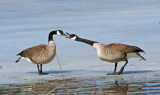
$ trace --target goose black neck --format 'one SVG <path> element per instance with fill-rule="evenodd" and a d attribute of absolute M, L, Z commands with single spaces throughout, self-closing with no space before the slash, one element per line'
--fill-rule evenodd
<path fill-rule="evenodd" d="M 51 31 L 49 34 L 48 38 L 48 42 L 51 41 L 53 41 L 53 35 L 56 34 L 56 31 Z"/>
<path fill-rule="evenodd" d="M 98 43 L 99 42 L 88 40 L 89 39 L 77 38 L 76 41 L 82 42 L 87 44 L 93 46 L 94 43 Z"/>

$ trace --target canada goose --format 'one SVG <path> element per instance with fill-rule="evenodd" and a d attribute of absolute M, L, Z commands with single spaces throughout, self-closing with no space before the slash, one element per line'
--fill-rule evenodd
<path fill-rule="evenodd" d="M 138 47 L 124 44 L 118 43 L 104 44 L 102 44 L 98 42 L 85 39 L 81 38 L 74 34 L 71 34 L 67 33 L 68 37 L 67 35 L 66 38 L 69 38 L 73 40 L 85 43 L 90 45 L 95 49 L 96 49 L 98 57 L 102 60 L 105 61 L 113 63 L 115 63 L 115 68 L 113 73 L 107 75 L 117 75 L 115 74 L 119 75 L 123 73 L 124 68 L 127 65 L 129 57 L 130 58 L 143 58 L 141 59 L 146 60 L 138 53 L 140 52 L 144 52 L 143 50 Z M 120 62 L 121 61 L 125 61 L 126 63 L 125 62 L 124 66 L 123 65 L 118 73 L 116 73 L 116 71 L 118 62 Z"/>
<path fill-rule="evenodd" d="M 17 57 L 18 55 L 22 56 L 16 61 L 16 63 L 20 61 L 21 60 L 25 60 L 30 62 L 34 64 L 37 64 L 38 71 L 39 75 L 47 74 L 48 73 L 43 73 L 42 70 L 42 64 L 46 64 L 52 61 L 54 58 L 56 54 L 56 45 L 53 39 L 53 35 L 61 35 L 66 36 L 66 34 L 64 34 L 62 30 L 55 30 L 57 31 L 52 31 L 49 33 L 48 40 L 48 45 L 41 44 L 30 48 L 28 48 L 24 50 L 18 54 L 17 53 Z M 40 70 L 39 68 L 40 65 Z"/>

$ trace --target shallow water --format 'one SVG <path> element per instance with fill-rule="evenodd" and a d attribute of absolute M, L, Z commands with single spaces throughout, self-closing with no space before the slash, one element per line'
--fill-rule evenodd
<path fill-rule="evenodd" d="M 63 85 L 64 81 L 62 80 L 46 80 L 46 82 L 41 82 L 26 84 L 19 84 L 1 85 L 0 88 L 0 93 L 1 95 L 12 94 L 17 95 L 40 94 L 45 94 L 52 95 L 56 94 L 71 95 L 94 95 L 127 95 L 125 94 L 134 95 L 136 94 L 141 95 L 158 95 L 160 92 L 160 80 L 138 80 L 126 81 L 122 79 L 120 80 L 113 79 L 112 81 L 108 82 L 105 77 L 101 77 L 103 78 L 82 79 L 75 79 L 77 78 L 67 79 L 66 82 L 66 86 Z"/>
<path fill-rule="evenodd" d="M 50 74 L 43 76 L 38 76 L 36 65 L 25 61 L 22 61 L 16 64 L 14 63 L 18 58 L 17 54 L 24 49 L 41 44 L 47 44 L 48 38 L 48 33 L 53 30 L 61 29 L 65 32 L 74 33 L 81 37 L 103 43 L 121 43 L 135 45 L 143 49 L 147 54 L 142 54 L 146 59 L 148 61 L 139 61 L 139 59 L 131 59 L 125 69 L 123 74 L 119 76 L 109 76 L 105 74 L 112 72 L 114 68 L 114 64 L 102 61 L 98 59 L 96 52 L 92 47 L 85 44 L 73 41 L 61 36 L 54 36 L 57 48 L 57 53 L 59 57 L 65 77 L 65 78 L 70 79 L 75 78 L 71 83 L 68 88 L 69 93 L 77 94 L 88 93 L 94 93 L 96 87 L 96 93 L 101 94 L 107 93 L 116 94 L 123 94 L 127 92 L 129 94 L 144 94 L 149 93 L 154 94 L 159 93 L 160 68 L 160 54 L 159 56 L 160 48 L 160 40 L 159 36 L 160 24 L 160 0 L 136 0 L 132 1 L 120 0 L 92 0 L 92 2 L 84 0 L 77 1 L 73 0 L 29 0 L 13 0 L 15 1 L 7 0 L 1 0 L 0 3 L 0 53 L 0 65 L 3 67 L 0 70 L 0 74 L 1 94 L 14 93 L 29 94 L 42 93 L 38 91 L 42 91 L 46 93 L 58 86 L 63 85 L 62 81 L 54 83 L 45 81 L 50 80 L 62 80 L 61 72 L 56 58 L 50 63 L 43 66 L 43 71 Z M 65 93 L 65 86 L 63 88 L 56 90 L 55 94 L 60 93 Z M 120 62 L 117 69 L 119 70 L 124 63 Z M 45 91 L 47 87 L 51 87 L 46 92 Z M 33 88 L 37 86 L 40 86 L 35 89 Z M 38 88 L 42 86 L 42 90 Z"/>

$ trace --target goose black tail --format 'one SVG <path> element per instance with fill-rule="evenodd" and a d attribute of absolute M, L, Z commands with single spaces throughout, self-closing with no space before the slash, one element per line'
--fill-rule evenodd
<path fill-rule="evenodd" d="M 19 62 L 19 61 L 21 57 L 19 59 L 18 57 L 18 61 L 17 59 L 15 63 Z"/>
<path fill-rule="evenodd" d="M 146 59 L 138 53 L 138 54 L 142 59 L 146 61 Z M 144 52 L 144 51 L 143 50 L 143 52 Z"/>

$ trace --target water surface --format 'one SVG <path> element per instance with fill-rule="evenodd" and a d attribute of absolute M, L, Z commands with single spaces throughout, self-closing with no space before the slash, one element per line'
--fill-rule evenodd
<path fill-rule="evenodd" d="M 17 54 L 24 49 L 41 44 L 47 44 L 49 31 L 60 29 L 65 32 L 74 33 L 81 37 L 103 43 L 123 43 L 137 46 L 143 49 L 147 54 L 142 54 L 146 59 L 148 61 L 139 61 L 139 59 L 131 59 L 124 71 L 124 74 L 114 79 L 116 76 L 110 77 L 105 82 L 105 79 L 98 79 L 101 77 L 108 77 L 106 74 L 112 72 L 114 68 L 114 64 L 102 61 L 98 59 L 96 52 L 92 47 L 85 44 L 73 41 L 61 36 L 54 36 L 57 48 L 57 55 L 58 55 L 64 72 L 65 78 L 69 79 L 76 78 L 76 83 L 73 82 L 75 89 L 69 86 L 70 92 L 74 91 L 78 93 L 94 93 L 95 88 L 97 88 L 97 93 L 109 93 L 108 91 L 115 93 L 122 93 L 126 91 L 130 94 L 145 93 L 159 93 L 159 84 L 160 68 L 159 50 L 160 46 L 159 29 L 160 31 L 160 0 L 136 0 L 132 1 L 118 0 L 92 0 L 92 2 L 84 0 L 79 1 L 71 0 L 29 0 L 15 0 L 13 1 L 7 0 L 0 1 L 0 45 L 0 65 L 3 67 L 0 71 L 0 75 L 1 93 L 24 93 L 31 94 L 35 93 L 32 87 L 33 84 L 38 85 L 40 80 L 43 89 L 50 84 L 52 90 L 56 86 L 49 83 L 42 83 L 47 80 L 63 80 L 56 57 L 51 63 L 44 65 L 43 70 L 49 74 L 45 76 L 38 76 L 36 65 L 23 61 L 18 63 L 14 63 L 18 58 Z M 122 77 L 125 81 L 119 91 L 115 90 L 116 85 L 115 80 L 118 80 L 118 85 L 124 81 L 119 81 Z M 24 92 L 23 86 L 25 88 L 30 88 L 30 92 Z M 124 63 L 122 62 L 118 64 L 118 71 Z M 58 91 L 58 93 L 63 93 L 64 89 Z M 80 84 L 82 88 L 75 87 Z M 88 80 L 94 77 L 93 81 Z M 113 82 L 109 81 L 113 79 Z M 140 90 L 138 87 L 140 84 Z M 113 87 L 114 89 L 109 89 Z"/>

